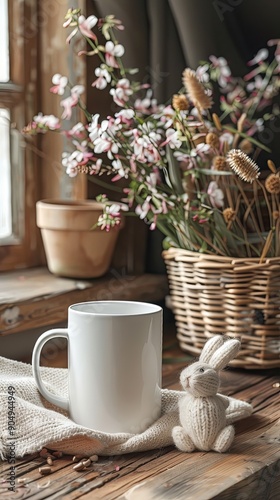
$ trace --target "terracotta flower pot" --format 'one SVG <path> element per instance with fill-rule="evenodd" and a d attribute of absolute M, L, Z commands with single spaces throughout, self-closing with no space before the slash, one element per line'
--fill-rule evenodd
<path fill-rule="evenodd" d="M 37 202 L 36 207 L 36 220 L 41 232 L 49 270 L 54 274 L 61 276 L 75 278 L 90 278 L 99 277 L 105 274 L 108 270 L 110 265 L 120 229 L 123 225 L 123 219 L 121 225 L 114 227 L 108 232 L 99 228 L 92 229 L 102 212 L 102 203 L 89 200 L 78 200 L 74 201 L 60 200 L 42 200 Z"/>

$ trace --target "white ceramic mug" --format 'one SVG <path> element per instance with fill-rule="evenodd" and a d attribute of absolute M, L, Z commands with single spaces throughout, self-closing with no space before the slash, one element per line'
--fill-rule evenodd
<path fill-rule="evenodd" d="M 161 409 L 162 336 L 162 308 L 157 305 L 147 303 L 127 301 L 93 301 L 71 305 L 68 310 L 68 328 L 50 330 L 41 335 L 34 346 L 32 361 L 33 374 L 40 392 L 50 402 L 68 411 L 70 417 L 74 422 L 94 430 L 115 433 L 119 432 L 140 433 L 159 417 Z M 68 375 L 69 399 L 51 394 L 44 385 L 40 372 L 40 355 L 42 348 L 47 341 L 56 337 L 65 337 L 68 341 Z"/>

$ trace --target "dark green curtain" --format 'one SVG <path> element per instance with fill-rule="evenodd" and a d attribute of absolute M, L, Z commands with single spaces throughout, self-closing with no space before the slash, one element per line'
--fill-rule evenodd
<path fill-rule="evenodd" d="M 123 21 L 126 30 L 119 33 L 119 40 L 126 47 L 125 62 L 127 66 L 140 68 L 139 78 L 144 79 L 153 85 L 155 95 L 160 102 L 165 102 L 181 87 L 181 75 L 184 68 L 189 66 L 195 69 L 201 60 L 208 59 L 209 55 L 223 56 L 227 59 L 234 74 L 242 76 L 246 71 L 246 61 L 253 57 L 260 48 L 264 47 L 269 39 L 280 38 L 280 0 L 274 0 L 128 0 L 91 0 L 89 7 L 97 16 L 104 16 L 111 13 Z M 164 272 L 164 265 L 160 256 L 161 250 L 161 235 L 155 232 L 149 235 L 148 257 L 147 266 L 149 271 Z M 277 134 L 272 134 L 269 145 L 273 152 L 270 156 L 278 166 L 279 139 Z"/>
<path fill-rule="evenodd" d="M 128 65 L 137 65 L 140 69 L 141 76 L 146 76 L 155 85 L 155 89 L 158 99 L 168 99 L 171 93 L 177 89 L 180 84 L 182 71 L 186 65 L 195 68 L 202 59 L 206 59 L 212 54 L 225 57 L 229 62 L 234 73 L 242 74 L 246 69 L 245 62 L 250 58 L 261 48 L 266 45 L 267 40 L 280 37 L 280 4 L 279 0 L 158 0 L 91 0 L 92 7 L 96 13 L 103 16 L 111 12 L 121 19 L 126 27 L 125 31 L 119 34 L 119 39 L 125 44 L 126 50 L 125 58 Z"/>

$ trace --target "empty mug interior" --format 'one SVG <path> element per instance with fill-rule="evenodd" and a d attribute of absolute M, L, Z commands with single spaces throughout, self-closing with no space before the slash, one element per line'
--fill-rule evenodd
<path fill-rule="evenodd" d="M 159 312 L 162 308 L 157 305 L 143 302 L 127 301 L 90 301 L 88 302 L 79 303 L 69 306 L 72 310 L 79 313 L 94 314 L 94 315 L 123 316 L 140 315 L 151 314 Z"/>

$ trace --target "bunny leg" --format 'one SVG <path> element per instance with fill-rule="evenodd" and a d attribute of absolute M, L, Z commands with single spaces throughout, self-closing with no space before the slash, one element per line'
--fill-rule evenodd
<path fill-rule="evenodd" d="M 231 424 L 220 431 L 214 442 L 214 443 L 211 448 L 215 451 L 222 453 L 228 450 L 233 441 L 235 433 L 234 428 Z"/>
<path fill-rule="evenodd" d="M 175 426 L 172 430 L 172 436 L 176 447 L 180 450 L 184 452 L 190 452 L 194 451 L 195 447 L 195 446 L 188 434 L 185 431 L 183 427 L 179 426 Z"/>

